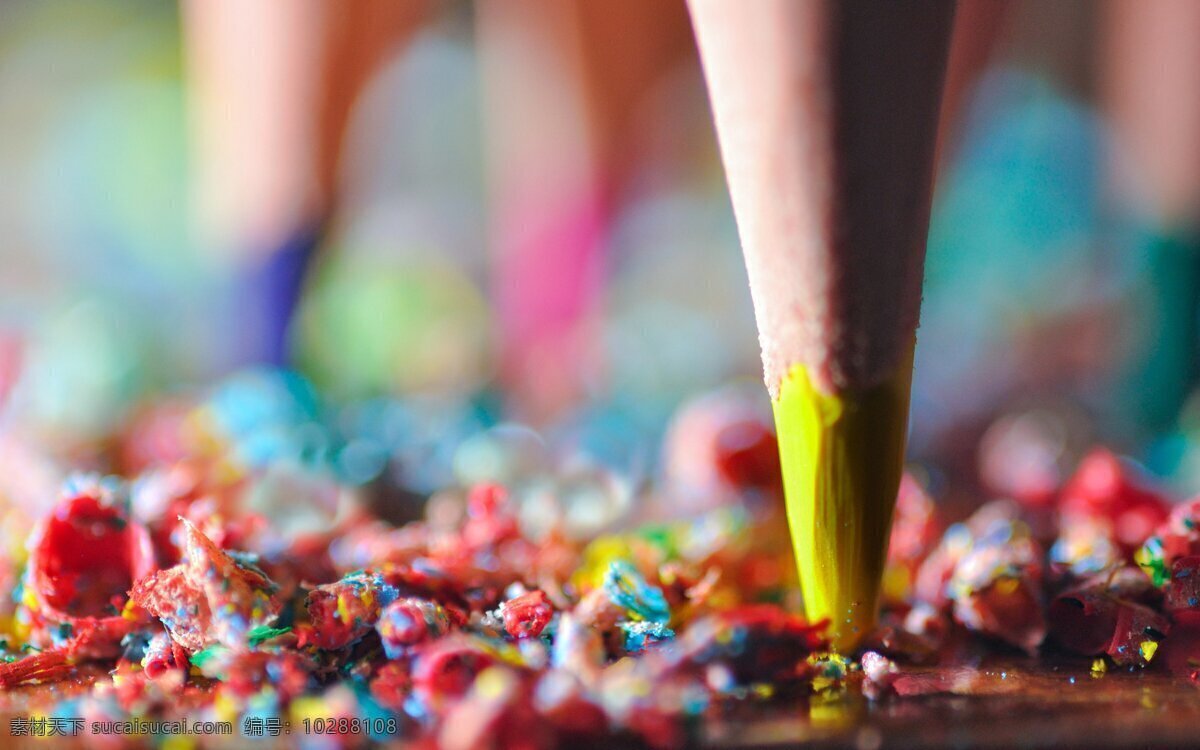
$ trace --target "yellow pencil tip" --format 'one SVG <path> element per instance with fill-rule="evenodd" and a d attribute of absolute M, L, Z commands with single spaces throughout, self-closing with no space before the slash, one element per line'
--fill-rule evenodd
<path fill-rule="evenodd" d="M 809 621 L 828 620 L 833 646 L 841 652 L 851 652 L 872 630 L 876 621 L 879 595 L 896 496 L 903 465 L 911 373 L 911 364 L 905 361 L 891 381 L 868 389 L 827 394 L 812 383 L 804 366 L 794 367 L 782 384 L 773 405 L 781 456 L 788 517 L 806 612 Z"/>

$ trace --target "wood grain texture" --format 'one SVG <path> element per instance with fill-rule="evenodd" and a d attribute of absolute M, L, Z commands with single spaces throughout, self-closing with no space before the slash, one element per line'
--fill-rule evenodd
<path fill-rule="evenodd" d="M 880 0 L 757 0 L 753 3 L 730 3 L 723 0 L 691 0 L 690 4 L 750 281 L 762 348 L 766 382 L 773 395 L 792 365 L 805 365 L 815 383 L 826 391 L 872 387 L 892 375 L 911 344 L 918 319 L 939 104 L 954 9 L 949 0 L 902 4 Z"/>

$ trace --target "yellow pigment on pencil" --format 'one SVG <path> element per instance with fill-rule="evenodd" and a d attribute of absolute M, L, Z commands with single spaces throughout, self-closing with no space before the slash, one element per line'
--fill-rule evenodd
<path fill-rule="evenodd" d="M 876 387 L 826 394 L 812 383 L 804 366 L 795 366 L 781 385 L 773 409 L 779 440 L 788 517 L 807 616 L 811 622 L 828 619 L 835 649 L 852 651 L 874 626 L 894 507 L 903 466 L 911 375 L 911 354 L 892 379 Z"/>

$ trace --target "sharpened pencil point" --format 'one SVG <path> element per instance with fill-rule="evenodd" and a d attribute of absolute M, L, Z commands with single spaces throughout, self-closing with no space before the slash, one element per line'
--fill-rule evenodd
<path fill-rule="evenodd" d="M 894 506 L 903 466 L 911 373 L 911 354 L 890 380 L 872 388 L 824 393 L 813 383 L 805 367 L 796 365 L 782 383 L 773 407 L 779 438 L 787 511 L 807 616 L 812 621 L 828 620 L 834 648 L 844 652 L 853 650 L 874 628 Z"/>

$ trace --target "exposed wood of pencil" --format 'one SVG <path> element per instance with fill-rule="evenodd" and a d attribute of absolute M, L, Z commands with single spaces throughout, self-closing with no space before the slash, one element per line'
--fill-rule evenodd
<path fill-rule="evenodd" d="M 781 0 L 731 3 L 720 0 L 691 0 L 692 14 L 705 69 L 734 208 L 746 258 L 760 335 L 767 383 L 773 394 L 792 366 L 803 364 L 819 388 L 870 387 L 888 380 L 905 357 L 917 324 L 939 99 L 952 19 L 950 0 L 914 3 L 867 0 L 796 2 Z"/>

